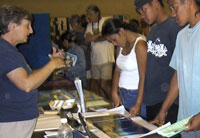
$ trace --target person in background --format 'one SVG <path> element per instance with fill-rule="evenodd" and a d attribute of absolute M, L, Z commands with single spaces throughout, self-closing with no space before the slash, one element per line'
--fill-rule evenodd
<path fill-rule="evenodd" d="M 86 30 L 85 35 L 86 42 L 91 42 L 91 73 L 93 81 L 91 85 L 91 90 L 96 92 L 102 96 L 108 99 L 111 97 L 111 83 L 113 67 L 113 63 L 115 62 L 114 55 L 114 48 L 113 44 L 109 42 L 101 35 L 102 27 L 103 24 L 106 18 L 105 17 L 101 17 L 101 15 L 100 11 L 98 7 L 94 5 L 92 5 L 87 8 L 87 16 L 90 22 L 87 26 Z"/>
<path fill-rule="evenodd" d="M 82 84 L 83 88 L 85 88 L 87 87 L 86 76 L 86 65 L 85 54 L 83 48 L 79 46 L 81 42 L 77 38 L 74 34 L 68 31 L 65 31 L 60 37 L 60 39 L 63 44 L 66 48 L 67 49 L 66 56 L 66 62 L 67 68 L 65 72 L 64 71 L 64 76 L 68 79 L 72 81 L 73 81 L 78 77 L 81 81 L 82 79 Z"/>
<path fill-rule="evenodd" d="M 44 67 L 33 72 L 22 55 L 17 48 L 17 44 L 26 43 L 29 35 L 33 33 L 31 25 L 32 17 L 30 13 L 22 8 L 17 7 L 13 6 L 2 6 L 0 9 L 0 89 L 0 138 L 31 138 L 36 122 L 38 115 L 37 98 L 37 89 L 48 77 L 55 69 L 65 68 L 64 60 L 60 58 L 56 58 L 49 54 L 50 60 Z"/>
<path fill-rule="evenodd" d="M 85 39 L 84 35 L 85 33 L 85 29 L 82 25 L 82 21 L 83 22 L 81 17 L 77 15 L 72 15 L 72 17 L 70 19 L 70 24 L 72 28 L 72 31 L 71 31 L 76 37 L 77 41 L 79 41 L 79 45 L 84 49 L 86 60 L 86 71 L 87 85 L 87 89 L 90 90 L 91 78 L 91 51 L 90 46 L 91 44 L 86 42 Z"/>
<path fill-rule="evenodd" d="M 85 29 L 82 27 L 81 22 L 82 24 L 81 17 L 77 15 L 72 15 L 72 17 L 70 19 L 70 24 L 72 28 L 72 31 L 71 32 L 75 34 L 73 35 L 75 35 L 77 39 L 80 39 L 78 41 L 80 42 L 81 46 L 88 46 L 88 43 L 85 42 L 84 34 L 85 32 Z"/>
<path fill-rule="evenodd" d="M 145 72 L 147 52 L 146 40 L 145 37 L 137 33 L 137 29 L 135 29 L 133 33 L 132 27 L 127 24 L 117 19 L 110 19 L 106 21 L 105 22 L 102 29 L 102 35 L 105 36 L 108 41 L 114 43 L 112 44 L 120 48 L 119 53 L 116 60 L 115 72 L 114 73 L 112 88 L 112 95 L 113 101 L 115 106 L 120 106 L 121 102 L 122 99 L 122 103 L 127 111 L 129 111 L 131 115 L 140 115 L 140 112 L 143 117 L 146 117 L 146 109 L 144 105 L 142 105 L 144 81 L 145 79 Z"/>
<path fill-rule="evenodd" d="M 169 14 L 164 7 L 162 0 L 135 0 L 135 6 L 137 11 L 145 22 L 150 25 L 155 24 L 151 29 L 147 37 L 147 47 L 148 45 L 147 54 L 147 58 L 146 71 L 144 89 L 143 103 L 146 105 L 146 109 L 147 121 L 153 120 L 159 111 L 166 96 L 169 88 L 169 84 L 172 76 L 173 76 L 174 71 L 169 65 L 175 46 L 176 37 L 178 32 L 181 28 L 177 24 L 175 21 Z M 173 104 L 168 113 L 166 120 L 168 122 L 170 121 L 171 123 L 176 122 L 177 119 L 178 107 L 177 103 L 173 103 Z"/>
<path fill-rule="evenodd" d="M 87 16 L 84 14 L 82 14 L 81 17 L 81 26 L 85 29 L 86 29 L 88 22 Z"/>
<path fill-rule="evenodd" d="M 200 0 L 168 0 L 169 6 L 172 12 L 172 15 L 176 20 L 179 26 L 185 26 L 178 34 L 176 41 L 176 46 L 171 60 L 170 65 L 175 71 L 171 80 L 170 87 L 168 94 L 165 100 L 159 113 L 154 120 L 155 123 L 163 124 L 169 111 L 168 111 L 170 107 L 179 95 L 179 105 L 178 120 L 181 120 L 187 118 L 196 114 L 189 122 L 187 131 L 192 130 L 189 132 L 182 132 L 181 134 L 182 138 L 200 138 L 200 130 L 198 130 L 200 123 L 199 119 L 200 99 L 199 101 L 200 94 L 199 89 L 200 91 L 200 63 L 199 65 L 200 57 L 200 48 L 199 50 L 200 44 Z"/>

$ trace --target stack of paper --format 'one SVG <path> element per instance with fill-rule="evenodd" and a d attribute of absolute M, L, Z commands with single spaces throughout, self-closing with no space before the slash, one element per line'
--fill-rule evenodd
<path fill-rule="evenodd" d="M 83 92 L 81 81 L 81 80 L 77 78 L 74 82 L 79 95 L 80 100 L 80 104 L 82 113 L 85 113 L 85 104 Z"/>
<path fill-rule="evenodd" d="M 57 115 L 50 115 L 40 114 L 40 115 L 37 121 L 36 126 L 34 131 L 39 131 L 50 130 L 54 130 L 59 128 L 57 127 L 59 127 L 61 123 L 60 122 L 60 117 Z"/>

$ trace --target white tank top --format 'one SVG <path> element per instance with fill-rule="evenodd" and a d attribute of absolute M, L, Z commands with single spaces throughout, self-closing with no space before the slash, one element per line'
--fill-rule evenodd
<path fill-rule="evenodd" d="M 117 66 L 121 69 L 121 71 L 119 81 L 119 87 L 122 87 L 126 89 L 132 89 L 130 90 L 137 89 L 138 89 L 139 77 L 139 75 L 137 61 L 135 50 L 135 47 L 137 43 L 139 40 L 143 40 L 146 41 L 145 37 L 144 36 L 140 36 L 138 37 L 137 37 L 132 49 L 131 48 L 131 52 L 127 55 L 122 55 L 122 48 L 120 48 L 120 51 L 116 61 Z"/>

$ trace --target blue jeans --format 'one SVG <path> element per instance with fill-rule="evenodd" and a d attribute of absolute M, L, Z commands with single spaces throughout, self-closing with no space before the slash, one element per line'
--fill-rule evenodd
<path fill-rule="evenodd" d="M 121 99 L 122 99 L 122 103 L 127 111 L 131 111 L 130 110 L 136 103 L 138 92 L 138 90 L 129 90 L 124 88 L 120 88 L 118 89 Z M 141 111 L 141 116 L 145 118 L 146 118 L 146 106 L 142 104 Z"/>
<path fill-rule="evenodd" d="M 185 131 L 181 132 L 181 138 L 200 138 L 200 130 L 198 131 L 184 132 Z"/>

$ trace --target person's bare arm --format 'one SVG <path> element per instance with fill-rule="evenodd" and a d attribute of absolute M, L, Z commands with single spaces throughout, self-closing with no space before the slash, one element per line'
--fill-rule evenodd
<path fill-rule="evenodd" d="M 99 33 L 97 38 L 96 38 L 95 42 L 105 41 L 106 39 L 106 37 L 101 35 L 101 33 Z"/>
<path fill-rule="evenodd" d="M 88 32 L 89 33 L 86 33 L 85 41 L 88 42 L 95 42 L 104 41 L 107 39 L 100 34 L 102 33 L 99 33 L 94 35 Z"/>
<path fill-rule="evenodd" d="M 164 101 L 160 111 L 153 121 L 150 123 L 153 123 L 159 125 L 163 125 L 165 122 L 165 120 L 168 110 L 174 102 L 178 96 L 179 94 L 178 87 L 177 72 L 178 71 L 175 71 L 173 76 L 172 77 L 169 88 L 168 93 Z"/>
<path fill-rule="evenodd" d="M 116 107 L 121 105 L 122 104 L 121 99 L 118 92 L 119 79 L 121 70 L 119 69 L 121 68 L 117 67 L 117 65 L 116 65 L 113 78 L 112 87 L 112 93 L 111 91 L 113 102 L 114 102 L 114 106 Z"/>
<path fill-rule="evenodd" d="M 145 77 L 146 66 L 147 52 L 147 46 L 145 41 L 139 41 L 136 46 L 135 49 L 137 61 L 139 74 L 139 79 L 138 90 L 138 94 L 136 104 L 131 108 L 130 113 L 132 115 L 139 115 L 140 113 L 143 100 L 144 85 Z"/>
<path fill-rule="evenodd" d="M 63 60 L 59 58 L 54 58 L 51 56 L 50 55 L 50 60 L 48 64 L 47 64 L 42 68 L 35 71 L 31 74 L 28 74 L 25 69 L 21 67 L 14 70 L 8 73 L 7 76 L 18 88 L 26 92 L 29 92 L 39 87 L 48 77 L 53 71 L 54 69 L 63 68 L 65 67 L 65 64 Z"/>
<path fill-rule="evenodd" d="M 89 32 L 85 34 L 85 41 L 91 43 L 89 42 L 93 42 L 98 38 L 96 37 L 100 37 L 98 35 L 94 35 Z"/>

